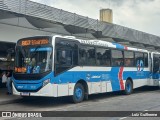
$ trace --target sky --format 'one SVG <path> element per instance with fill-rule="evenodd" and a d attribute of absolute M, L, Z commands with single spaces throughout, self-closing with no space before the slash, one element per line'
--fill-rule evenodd
<path fill-rule="evenodd" d="M 159 36 L 160 36 L 160 0 L 30 0 L 33 1 L 47 5 L 57 8 L 65 10 L 70 12 L 79 14 L 80 15 L 87 16 L 94 19 L 99 19 L 99 10 L 103 8 L 109 8 L 113 10 L 113 23 L 116 24 L 134 29 L 141 31 Z"/>

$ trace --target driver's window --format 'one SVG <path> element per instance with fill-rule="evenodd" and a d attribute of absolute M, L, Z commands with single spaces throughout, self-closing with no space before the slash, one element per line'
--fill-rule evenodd
<path fill-rule="evenodd" d="M 56 68 L 55 66 L 56 72 L 56 74 L 58 74 L 72 67 L 72 64 L 73 62 L 72 63 L 73 57 L 72 53 L 73 54 L 72 50 L 68 50 L 62 49 L 64 50 L 61 49 L 59 50 L 57 50 L 56 53 L 56 60 L 55 64 Z"/>
<path fill-rule="evenodd" d="M 57 56 L 56 59 L 57 57 L 56 62 L 57 65 L 70 66 L 72 65 L 72 51 L 70 50 L 57 50 Z"/>
<path fill-rule="evenodd" d="M 70 69 L 78 64 L 78 46 L 75 42 L 71 42 L 66 40 L 65 41 L 61 40 L 57 40 L 56 42 L 55 61 L 55 73 L 56 75 L 68 70 L 69 69 Z"/>

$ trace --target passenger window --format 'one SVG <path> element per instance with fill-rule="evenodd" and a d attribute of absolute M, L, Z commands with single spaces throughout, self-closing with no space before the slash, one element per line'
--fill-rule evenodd
<path fill-rule="evenodd" d="M 134 53 L 130 51 L 124 51 L 124 66 L 129 67 L 133 67 L 134 65 Z"/>
<path fill-rule="evenodd" d="M 137 52 L 135 54 L 135 66 L 137 67 L 139 65 L 142 67 L 144 67 L 144 60 L 143 53 Z"/>
<path fill-rule="evenodd" d="M 97 61 L 97 65 L 102 66 L 110 66 L 111 64 L 111 59 L 110 50 L 108 49 L 98 48 L 96 49 Z"/>
<path fill-rule="evenodd" d="M 112 66 L 123 66 L 123 52 L 119 50 L 112 50 Z"/>
<path fill-rule="evenodd" d="M 80 65 L 84 65 L 95 66 L 96 65 L 95 52 L 95 48 L 94 47 L 82 46 L 79 48 L 79 63 Z"/>
<path fill-rule="evenodd" d="M 159 71 L 160 61 L 160 55 L 158 54 L 153 54 L 153 72 L 155 73 Z"/>
<path fill-rule="evenodd" d="M 148 67 L 148 54 L 146 53 L 144 53 L 144 55 L 145 67 Z"/>

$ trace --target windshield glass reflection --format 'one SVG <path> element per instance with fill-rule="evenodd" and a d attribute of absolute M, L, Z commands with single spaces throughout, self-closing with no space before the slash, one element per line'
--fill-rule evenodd
<path fill-rule="evenodd" d="M 15 72 L 22 73 L 34 74 L 35 73 L 41 73 L 49 71 L 52 69 L 52 48 L 50 47 L 42 47 L 38 46 L 36 47 L 18 47 L 16 48 L 17 50 L 15 61 Z"/>

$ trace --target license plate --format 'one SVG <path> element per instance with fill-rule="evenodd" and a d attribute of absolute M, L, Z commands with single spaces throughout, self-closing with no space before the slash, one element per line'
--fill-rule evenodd
<path fill-rule="evenodd" d="M 30 93 L 28 92 L 21 92 L 20 95 L 23 96 L 30 96 Z"/>

